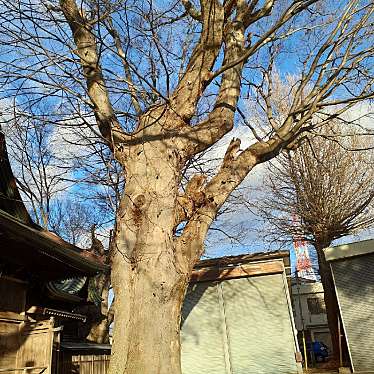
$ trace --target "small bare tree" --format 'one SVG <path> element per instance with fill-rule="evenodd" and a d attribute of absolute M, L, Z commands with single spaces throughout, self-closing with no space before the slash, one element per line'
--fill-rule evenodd
<path fill-rule="evenodd" d="M 89 243 L 90 231 L 92 225 L 100 222 L 100 216 L 95 211 L 96 207 L 92 204 L 85 204 L 84 201 L 80 201 L 77 197 L 75 199 L 68 196 L 54 200 L 51 206 L 48 223 L 48 228 L 67 241 L 77 246 L 84 247 Z"/>
<path fill-rule="evenodd" d="M 323 284 L 329 327 L 331 333 L 335 360 L 339 358 L 338 315 L 338 309 L 331 272 L 323 254 L 323 249 L 327 247 L 335 240 L 354 233 L 369 227 L 374 224 L 374 167 L 374 152 L 366 140 L 360 139 L 353 135 L 343 137 L 337 137 L 337 131 L 332 132 L 330 128 L 328 133 L 323 133 L 318 136 L 310 137 L 296 150 L 288 153 L 279 159 L 279 163 L 269 168 L 269 174 L 266 178 L 266 184 L 265 193 L 268 197 L 257 202 L 257 211 L 267 222 L 265 232 L 271 240 L 282 241 L 290 241 L 297 236 L 314 246 L 318 261 L 320 277 Z M 294 220 L 294 216 L 298 217 L 296 225 Z M 333 129 L 337 130 L 336 125 Z"/>

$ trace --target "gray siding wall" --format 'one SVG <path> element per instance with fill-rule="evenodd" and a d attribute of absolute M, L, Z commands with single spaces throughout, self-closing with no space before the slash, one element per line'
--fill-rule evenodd
<path fill-rule="evenodd" d="M 354 257 L 339 261 L 331 262 L 341 314 L 342 321 L 347 339 L 354 372 L 367 372 L 374 373 L 374 271 L 374 254 L 362 256 Z"/>
<path fill-rule="evenodd" d="M 287 299 L 287 291 L 282 274 L 278 274 L 227 280 L 220 282 L 206 282 L 195 284 L 187 294 L 182 314 L 183 321 L 182 328 L 182 374 L 276 374 L 294 374 L 298 372 L 295 358 L 296 344 L 294 338 L 292 319 Z"/>

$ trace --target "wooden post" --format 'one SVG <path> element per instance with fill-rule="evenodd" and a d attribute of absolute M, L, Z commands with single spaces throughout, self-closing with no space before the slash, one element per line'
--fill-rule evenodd
<path fill-rule="evenodd" d="M 305 371 L 309 370 L 308 369 L 308 366 L 307 351 L 306 347 L 305 332 L 303 328 L 302 333 L 303 344 L 304 352 L 304 357 L 305 367 Z"/>
<path fill-rule="evenodd" d="M 337 318 L 338 320 L 338 328 L 339 346 L 339 366 L 341 367 L 343 366 L 343 362 L 342 345 L 342 339 L 341 328 L 340 317 L 339 314 Z"/>

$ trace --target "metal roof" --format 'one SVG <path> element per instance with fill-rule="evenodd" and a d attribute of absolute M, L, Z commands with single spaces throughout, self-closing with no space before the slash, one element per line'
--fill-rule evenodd
<path fill-rule="evenodd" d="M 87 281 L 87 277 L 77 277 L 71 278 L 61 280 L 46 282 L 46 289 L 51 299 L 55 299 L 59 300 L 68 301 L 74 303 L 78 303 L 83 301 L 82 297 L 79 296 L 79 293 L 86 283 Z"/>
<path fill-rule="evenodd" d="M 374 253 L 374 239 L 370 239 L 337 246 L 325 248 L 324 251 L 325 257 L 327 261 L 333 261 L 362 255 Z"/>

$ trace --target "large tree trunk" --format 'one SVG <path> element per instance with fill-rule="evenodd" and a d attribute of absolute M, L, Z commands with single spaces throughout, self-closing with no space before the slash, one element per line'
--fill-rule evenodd
<path fill-rule="evenodd" d="M 185 255 L 175 248 L 174 232 L 176 223 L 176 211 L 181 169 L 179 153 L 169 145 L 168 148 L 162 141 L 154 140 L 134 147 L 126 157 L 126 184 L 124 194 L 117 217 L 115 236 L 115 245 L 112 261 L 112 284 L 115 295 L 115 322 L 110 369 L 110 374 L 176 374 L 180 373 L 180 314 L 190 272 Z"/>
<path fill-rule="evenodd" d="M 339 366 L 339 357 L 340 353 L 339 348 L 339 331 L 338 327 L 339 319 L 339 309 L 336 296 L 335 291 L 332 275 L 329 264 L 327 263 L 323 252 L 323 248 L 326 248 L 330 243 L 320 244 L 316 245 L 317 254 L 318 256 L 319 270 L 324 291 L 324 297 L 329 328 L 331 336 L 332 344 L 333 351 L 330 359 L 334 365 Z"/>
<path fill-rule="evenodd" d="M 240 140 L 233 139 L 226 153 L 219 173 L 206 184 L 205 176 L 197 175 L 190 178 L 183 194 L 179 190 L 183 169 L 191 151 L 185 143 L 185 139 L 188 135 L 177 137 L 173 129 L 182 119 L 174 113 L 161 106 L 153 109 L 141 117 L 138 130 L 142 135 L 142 142 L 132 141 L 125 151 L 120 147 L 114 151 L 116 157 L 124 166 L 126 174 L 126 184 L 124 194 L 117 214 L 112 263 L 112 284 L 115 296 L 115 321 L 111 360 L 109 374 L 181 374 L 180 353 L 180 317 L 182 304 L 191 273 L 194 265 L 201 255 L 206 234 L 217 212 L 229 194 L 234 189 L 257 162 L 257 158 L 251 153 L 242 153 L 236 158 L 240 145 Z M 181 236 L 175 234 L 176 228 L 181 222 L 186 222 Z M 239 171 L 234 172 L 232 168 L 235 162 L 244 162 Z M 162 135 L 162 129 L 172 129 Z"/>
<path fill-rule="evenodd" d="M 133 269 L 131 268 L 132 264 L 122 264 L 127 270 L 117 277 L 117 281 L 121 282 L 122 286 L 116 288 L 116 300 L 117 304 L 115 324 L 110 371 L 111 374 L 137 374 L 142 373 L 153 374 L 177 374 L 181 372 L 180 355 L 180 313 L 187 283 L 185 277 L 178 274 L 172 268 L 173 256 L 164 256 L 165 263 L 170 261 L 168 269 L 163 268 L 162 264 L 156 259 L 152 259 Z"/>

